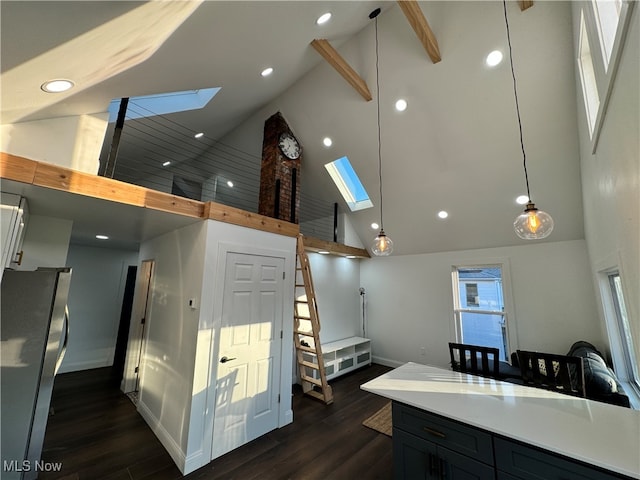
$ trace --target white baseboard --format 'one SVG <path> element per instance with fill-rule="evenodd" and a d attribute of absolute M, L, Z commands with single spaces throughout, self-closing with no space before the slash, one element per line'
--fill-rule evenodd
<path fill-rule="evenodd" d="M 138 411 L 165 448 L 173 460 L 180 471 L 185 475 L 190 472 L 185 472 L 186 462 L 185 454 L 180 447 L 166 430 L 160 422 L 143 402 L 140 398 L 137 407 Z M 190 464 L 193 465 L 193 459 L 190 457 Z M 200 464 L 194 468 L 200 468 Z"/>
<path fill-rule="evenodd" d="M 377 356 L 372 356 L 372 363 L 375 363 L 395 368 L 399 367 L 403 365 L 408 362 L 400 362 L 393 360 Z"/>
<path fill-rule="evenodd" d="M 94 359 L 90 360 L 71 362 L 67 362 L 63 361 L 58 372 L 58 374 L 73 372 L 77 371 L 88 370 L 98 368 L 109 367 L 113 365 L 113 359 Z"/>

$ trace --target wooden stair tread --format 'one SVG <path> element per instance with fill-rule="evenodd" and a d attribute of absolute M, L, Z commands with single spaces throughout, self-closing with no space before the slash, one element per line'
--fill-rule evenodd
<path fill-rule="evenodd" d="M 308 361 L 304 361 L 300 362 L 300 364 L 305 366 L 316 370 L 319 370 L 319 365 Z"/>
<path fill-rule="evenodd" d="M 304 331 L 298 330 L 294 330 L 294 333 L 297 334 L 306 336 L 310 337 L 314 337 L 315 336 L 314 332 Z"/>
<path fill-rule="evenodd" d="M 305 375 L 301 375 L 301 380 L 318 386 L 322 386 L 323 385 L 322 380 L 311 377 Z"/>
<path fill-rule="evenodd" d="M 326 404 L 330 404 L 333 403 L 333 397 L 331 396 L 329 400 L 326 400 L 324 395 L 320 392 L 318 392 L 314 390 L 310 390 L 304 393 L 308 395 L 316 398 L 326 403 Z"/>
<path fill-rule="evenodd" d="M 316 349 L 312 347 L 308 347 L 301 345 L 296 345 L 296 349 L 307 352 L 316 354 L 317 353 Z"/>

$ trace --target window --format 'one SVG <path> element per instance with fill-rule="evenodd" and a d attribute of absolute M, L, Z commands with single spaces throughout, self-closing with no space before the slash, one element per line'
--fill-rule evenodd
<path fill-rule="evenodd" d="M 592 153 L 596 152 L 599 136 L 607 111 L 608 104 L 615 81 L 616 72 L 629 28 L 632 10 L 638 2 L 626 0 L 592 0 L 588 2 L 580 2 L 580 18 L 579 27 L 575 41 L 578 73 L 581 83 L 587 123 L 592 145 Z"/>
<path fill-rule="evenodd" d="M 625 379 L 630 383 L 640 389 L 640 375 L 638 369 L 638 364 L 635 353 L 633 341 L 625 304 L 621 278 L 619 272 L 615 271 L 607 273 L 608 284 L 610 300 L 609 308 L 605 308 L 607 326 L 611 342 L 612 354 L 617 375 L 624 381 Z"/>
<path fill-rule="evenodd" d="M 593 136 L 600 103 L 593 62 L 585 20 L 584 11 L 581 14 L 579 43 L 578 52 L 578 64 L 585 105 L 586 115 L 589 126 L 589 130 L 590 136 Z"/>
<path fill-rule="evenodd" d="M 508 360 L 508 352 L 510 352 L 504 303 L 502 267 L 498 264 L 490 266 L 464 266 L 454 267 L 453 272 L 454 300 L 454 311 L 456 326 L 456 336 L 458 341 L 464 343 L 499 348 L 501 359 Z"/>
<path fill-rule="evenodd" d="M 325 165 L 326 169 L 339 190 L 351 211 L 356 211 L 372 207 L 373 205 L 368 195 L 355 171 L 351 165 L 348 158 L 345 156 Z"/>
<path fill-rule="evenodd" d="M 200 109 L 207 105 L 210 101 L 219 91 L 221 87 L 215 87 L 205 89 L 184 91 L 134 97 L 130 97 L 128 106 L 126 119 L 130 120 L 165 114 L 187 111 L 191 110 Z M 110 102 L 108 110 L 110 114 L 109 122 L 115 122 L 118 115 L 121 99 L 115 99 Z"/>
<path fill-rule="evenodd" d="M 612 53 L 620 16 L 622 4 L 621 0 L 592 0 L 595 15 L 596 25 L 601 47 L 604 62 L 605 72 L 608 68 Z"/>
<path fill-rule="evenodd" d="M 479 307 L 478 288 L 477 283 L 465 283 L 466 291 L 466 306 L 471 307 Z"/>

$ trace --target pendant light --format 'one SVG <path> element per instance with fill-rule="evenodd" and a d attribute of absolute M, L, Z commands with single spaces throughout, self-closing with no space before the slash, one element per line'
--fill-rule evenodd
<path fill-rule="evenodd" d="M 503 0 L 503 5 L 507 36 L 511 71 L 513 82 L 514 95 L 519 129 L 520 142 L 523 158 L 523 163 L 527 193 L 528 202 L 523 213 L 518 216 L 514 222 L 514 228 L 517 235 L 521 238 L 527 240 L 543 239 L 550 235 L 554 226 L 554 222 L 551 216 L 547 213 L 537 208 L 531 199 L 529 187 L 529 183 L 526 162 L 526 156 L 523 139 L 522 128 L 517 92 L 516 80 L 513 63 L 509 26 L 507 14 L 506 0 Z"/>
<path fill-rule="evenodd" d="M 393 250 L 393 241 L 384 233 L 383 218 L 383 201 L 382 178 L 381 143 L 380 109 L 379 80 L 379 65 L 378 42 L 378 22 L 377 18 L 381 11 L 379 7 L 369 14 L 369 19 L 375 19 L 375 34 L 376 56 L 376 91 L 377 113 L 378 150 L 379 190 L 380 188 L 380 230 L 371 248 L 372 252 L 375 256 L 387 256 L 391 254 Z"/>

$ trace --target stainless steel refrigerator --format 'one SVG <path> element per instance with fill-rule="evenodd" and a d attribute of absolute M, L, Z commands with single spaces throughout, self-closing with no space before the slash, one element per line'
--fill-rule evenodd
<path fill-rule="evenodd" d="M 55 374 L 64 353 L 68 331 L 68 320 L 66 308 L 71 276 L 71 268 L 43 268 L 35 271 L 21 271 L 5 270 L 1 281 L 0 354 L 0 375 L 1 423 L 0 449 L 2 462 L 0 466 L 2 479 L 32 480 L 46 467 L 40 460 Z"/>

